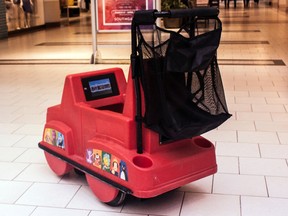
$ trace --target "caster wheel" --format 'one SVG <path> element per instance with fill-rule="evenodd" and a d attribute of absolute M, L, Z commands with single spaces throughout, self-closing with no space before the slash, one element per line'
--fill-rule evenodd
<path fill-rule="evenodd" d="M 114 206 L 118 206 L 122 204 L 125 200 L 126 196 L 126 193 L 123 192 L 96 178 L 90 175 L 86 174 L 86 178 L 89 186 L 96 197 L 102 202 L 108 204 L 106 205 Z"/>
<path fill-rule="evenodd" d="M 49 166 L 54 173 L 59 176 L 62 176 L 70 172 L 73 168 L 73 167 L 66 162 L 46 152 L 44 152 L 46 160 Z"/>

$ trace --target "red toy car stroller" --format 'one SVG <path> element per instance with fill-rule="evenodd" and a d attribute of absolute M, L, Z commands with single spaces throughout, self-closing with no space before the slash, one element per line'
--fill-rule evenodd
<path fill-rule="evenodd" d="M 227 108 L 216 56 L 221 34 L 221 21 L 217 18 L 218 10 L 214 8 L 198 8 L 164 12 L 159 12 L 155 10 L 143 11 L 136 11 L 132 23 L 132 50 L 130 71 L 127 82 L 121 69 L 115 68 L 71 75 L 66 77 L 61 104 L 48 108 L 47 117 L 42 140 L 39 144 L 40 148 L 44 150 L 47 161 L 51 169 L 58 175 L 63 175 L 74 169 L 85 173 L 89 186 L 96 196 L 103 202 L 113 206 L 120 205 L 124 200 L 127 193 L 140 198 L 147 198 L 154 197 L 199 179 L 215 173 L 217 169 L 214 145 L 199 135 L 217 127 L 230 117 Z M 183 19 L 183 26 L 176 32 L 163 29 L 155 25 L 156 19 L 163 17 L 179 17 Z"/>

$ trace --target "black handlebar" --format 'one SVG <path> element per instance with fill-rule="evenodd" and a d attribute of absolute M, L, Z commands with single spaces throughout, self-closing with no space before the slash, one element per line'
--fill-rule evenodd
<path fill-rule="evenodd" d="M 190 17 L 213 17 L 218 16 L 219 12 L 219 9 L 214 7 L 198 7 L 200 8 L 186 9 L 180 9 L 170 10 L 171 17 L 175 18 Z"/>
<path fill-rule="evenodd" d="M 176 9 L 167 11 L 147 10 L 143 10 L 135 11 L 132 22 L 137 25 L 150 25 L 154 23 L 157 18 L 166 17 L 174 18 L 195 17 L 204 17 L 202 18 L 209 17 L 213 17 L 218 16 L 219 12 L 220 11 L 216 8 L 212 7 L 199 7 L 201 8 L 181 9 Z"/>

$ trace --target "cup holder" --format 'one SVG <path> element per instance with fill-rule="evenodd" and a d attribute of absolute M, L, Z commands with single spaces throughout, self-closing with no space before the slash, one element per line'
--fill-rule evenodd
<path fill-rule="evenodd" d="M 134 165 L 135 165 L 141 168 L 148 168 L 152 166 L 153 165 L 152 160 L 145 156 L 135 156 L 133 159 L 133 161 Z"/>
<path fill-rule="evenodd" d="M 198 137 L 193 138 L 193 140 L 194 144 L 202 148 L 211 148 L 213 145 L 210 141 L 200 136 Z"/>

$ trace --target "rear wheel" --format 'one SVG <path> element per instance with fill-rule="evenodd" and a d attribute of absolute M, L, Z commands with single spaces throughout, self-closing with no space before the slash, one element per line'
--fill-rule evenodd
<path fill-rule="evenodd" d="M 44 153 L 48 164 L 51 169 L 56 175 L 61 176 L 62 176 L 70 172 L 73 168 L 73 167 L 66 162 L 56 157 L 45 151 Z"/>
<path fill-rule="evenodd" d="M 127 194 L 114 187 L 90 175 L 86 174 L 86 178 L 90 188 L 97 198 L 102 202 L 107 204 L 111 206 L 118 206 L 122 204 L 125 201 L 126 195 Z"/>

